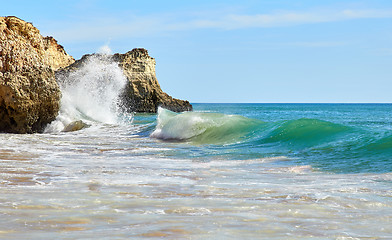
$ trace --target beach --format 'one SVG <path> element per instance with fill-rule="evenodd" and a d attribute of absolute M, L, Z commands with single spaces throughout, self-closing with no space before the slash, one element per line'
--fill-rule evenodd
<path fill-rule="evenodd" d="M 74 239 L 122 239 L 126 238 L 141 239 L 319 239 L 387 239 L 392 237 L 391 218 L 391 198 L 390 143 L 384 142 L 374 154 L 366 152 L 358 153 L 359 149 L 389 138 L 378 134 L 381 126 L 385 132 L 391 131 L 389 123 L 380 121 L 392 106 L 388 105 L 226 104 L 194 104 L 193 120 L 195 124 L 208 122 L 208 118 L 221 119 L 237 117 L 247 123 L 277 125 L 268 131 L 272 132 L 292 119 L 314 119 L 315 115 L 320 116 L 318 121 L 329 121 L 332 125 L 327 128 L 334 135 L 324 134 L 322 138 L 294 139 L 298 145 L 285 137 L 276 142 L 260 140 L 269 134 L 266 130 L 240 128 L 242 134 L 234 134 L 235 139 L 231 141 L 225 136 L 215 136 L 212 142 L 202 144 L 200 135 L 185 139 L 162 140 L 150 136 L 156 129 L 160 114 L 135 114 L 131 123 L 109 124 L 92 122 L 90 127 L 74 132 L 57 132 L 27 135 L 1 134 L 0 169 L 0 204 L 1 222 L 0 237 L 4 239 Z M 367 127 L 368 136 L 347 138 Z M 357 148 L 351 147 L 352 152 L 348 152 L 347 146 L 353 139 L 357 140 Z M 361 114 L 367 118 L 366 114 L 373 116 L 373 128 L 368 118 L 365 125 Z M 333 129 L 334 124 L 347 127 L 341 133 Z M 176 120 L 181 114 L 173 114 L 169 120 Z"/>

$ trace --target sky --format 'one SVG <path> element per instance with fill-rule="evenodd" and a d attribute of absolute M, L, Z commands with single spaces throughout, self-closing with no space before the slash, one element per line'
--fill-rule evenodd
<path fill-rule="evenodd" d="M 156 61 L 157 77 L 162 89 L 174 97 L 188 100 L 192 103 L 248 103 L 392 103 L 392 0 L 247 0 L 235 1 L 231 0 L 143 1 L 124 0 L 120 1 L 88 0 L 48 1 L 44 0 L 28 1 L 2 1 L 0 8 L 0 16 L 15 16 L 32 23 L 45 36 L 53 36 L 76 60 L 85 54 L 97 52 L 103 46 L 109 46 L 112 52 L 124 53 L 135 48 L 145 48 Z"/>

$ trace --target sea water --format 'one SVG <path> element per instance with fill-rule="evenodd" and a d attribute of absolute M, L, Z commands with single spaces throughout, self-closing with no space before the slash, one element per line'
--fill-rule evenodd
<path fill-rule="evenodd" d="M 194 112 L 176 113 L 160 108 L 157 114 L 124 114 L 116 106 L 117 92 L 125 82 L 115 65 L 107 68 L 92 60 L 92 66 L 99 70 L 73 76 L 74 81 L 62 86 L 63 95 L 61 112 L 57 120 L 47 127 L 45 133 L 28 135 L 0 134 L 0 239 L 392 239 L 392 104 L 193 104 Z M 91 126 L 75 132 L 62 132 L 63 126 L 74 120 L 83 120 Z M 89 97 L 83 98 L 82 89 L 89 89 Z M 99 95 L 110 101 L 100 103 Z M 115 78 L 110 84 L 102 79 Z M 93 90 L 98 88 L 100 92 L 96 95 Z M 101 86 L 92 85 L 100 81 Z"/>

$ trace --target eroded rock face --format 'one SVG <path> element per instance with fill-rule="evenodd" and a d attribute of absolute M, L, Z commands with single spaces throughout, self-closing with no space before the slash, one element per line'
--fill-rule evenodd
<path fill-rule="evenodd" d="M 65 80 L 69 82 L 65 84 L 71 84 L 72 79 L 68 77 L 74 71 L 81 68 L 87 62 L 90 57 L 95 57 L 108 64 L 113 61 L 117 62 L 119 66 L 122 70 L 128 81 L 121 98 L 123 100 L 121 104 L 124 109 L 129 112 L 146 112 L 155 113 L 160 105 L 161 106 L 174 112 L 191 111 L 193 106 L 187 101 L 176 99 L 163 92 L 157 80 L 155 70 L 155 59 L 149 56 L 147 50 L 143 49 L 134 49 L 124 54 L 105 55 L 101 54 L 84 55 L 82 58 L 66 68 L 56 72 L 57 80 L 63 85 Z"/>
<path fill-rule="evenodd" d="M 0 17 L 0 132 L 23 133 L 30 133 L 43 131 L 45 125 L 55 119 L 58 113 L 60 97 L 60 90 L 54 76 L 54 71 L 66 66 L 74 61 L 54 39 L 50 37 L 45 38 L 41 36 L 39 30 L 30 23 L 24 21 L 16 17 Z"/>
<path fill-rule="evenodd" d="M 50 36 L 43 38 L 45 51 L 47 58 L 49 66 L 55 71 L 56 71 L 62 68 L 66 67 L 75 62 L 74 58 L 66 53 L 66 52 L 62 46 L 58 44 L 57 40 Z"/>
<path fill-rule="evenodd" d="M 123 69 L 125 75 L 129 81 L 129 84 L 126 88 L 124 97 L 127 108 L 135 112 L 156 112 L 159 106 L 161 106 L 172 111 L 179 112 L 192 110 L 192 105 L 187 101 L 176 99 L 163 92 L 157 80 L 155 70 L 155 59 L 149 56 L 147 50 L 140 48 L 138 49 L 134 49 L 124 54 L 116 54 L 113 56 L 115 61 L 119 62 L 119 66 Z"/>

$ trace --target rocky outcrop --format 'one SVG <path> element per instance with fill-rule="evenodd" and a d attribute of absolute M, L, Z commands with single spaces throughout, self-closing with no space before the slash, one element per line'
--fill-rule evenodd
<path fill-rule="evenodd" d="M 45 125 L 55 119 L 58 113 L 60 97 L 60 90 L 55 79 L 54 71 L 73 63 L 74 59 L 65 52 L 62 46 L 58 45 L 55 39 L 51 37 L 42 37 L 38 29 L 31 24 L 16 17 L 0 17 L 0 132 L 23 133 L 30 133 L 43 131 Z"/>
<path fill-rule="evenodd" d="M 65 52 L 64 48 L 52 37 L 42 37 L 38 29 L 31 24 L 16 17 L 0 17 L 0 132 L 21 133 L 31 133 L 43 131 L 45 126 L 57 117 L 60 106 L 60 89 L 57 81 L 62 81 L 59 77 L 80 67 L 89 56 L 87 55 L 77 62 Z M 159 106 L 178 112 L 193 110 L 190 102 L 172 98 L 161 90 L 155 74 L 155 59 L 149 56 L 146 49 L 135 49 L 124 54 L 106 55 L 102 57 L 106 62 L 109 58 L 111 63 L 116 62 L 128 80 L 127 84 L 121 97 L 122 101 L 121 105 L 126 111 L 135 112 L 156 112 Z"/>
<path fill-rule="evenodd" d="M 78 121 L 74 121 L 65 126 L 65 129 L 64 127 L 63 132 L 71 132 L 81 130 L 81 129 L 89 127 L 89 125 L 85 123 L 81 120 L 76 120 Z"/>
<path fill-rule="evenodd" d="M 68 77 L 73 72 L 79 69 L 88 62 L 89 58 L 93 57 L 108 64 L 114 61 L 118 63 L 118 65 L 122 70 L 128 81 L 128 82 L 121 97 L 122 100 L 121 105 L 123 109 L 129 112 L 144 112 L 155 113 L 160 106 L 175 112 L 190 111 L 192 110 L 192 105 L 187 101 L 176 99 L 163 92 L 157 80 L 155 70 L 155 59 L 149 56 L 147 50 L 138 48 L 123 54 L 106 55 L 100 54 L 96 54 L 84 55 L 82 58 L 66 68 L 56 72 L 57 80 L 62 84 L 67 81 L 65 84 L 72 84 L 72 77 Z"/>
<path fill-rule="evenodd" d="M 74 58 L 66 53 L 66 52 L 62 46 L 58 44 L 57 40 L 50 36 L 43 38 L 44 45 L 45 51 L 47 57 L 48 65 L 55 71 L 59 70 L 60 69 L 66 67 L 75 62 Z"/>
<path fill-rule="evenodd" d="M 141 48 L 137 48 L 124 54 L 116 54 L 113 56 L 114 60 L 118 62 L 129 82 L 129 84 L 126 88 L 124 96 L 126 108 L 132 111 L 139 112 L 151 112 L 155 113 L 160 106 L 175 112 L 190 111 L 192 110 L 192 105 L 187 101 L 176 99 L 163 92 L 156 78 L 155 66 L 156 62 L 154 58 L 150 57 L 147 50 Z"/>

